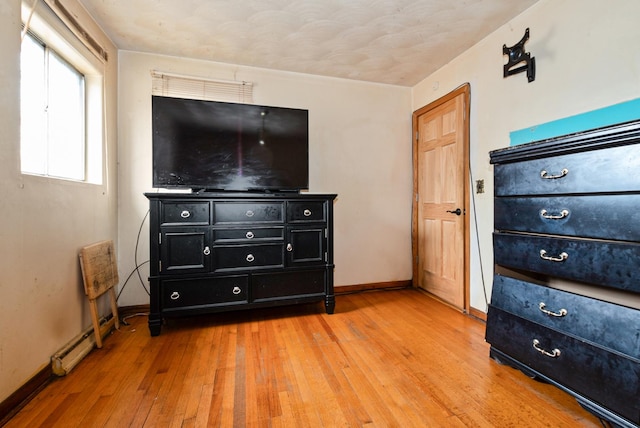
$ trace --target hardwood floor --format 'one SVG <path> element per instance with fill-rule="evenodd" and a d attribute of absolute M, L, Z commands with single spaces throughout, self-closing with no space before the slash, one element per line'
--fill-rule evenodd
<path fill-rule="evenodd" d="M 337 296 L 336 314 L 327 316 L 322 305 L 303 305 L 169 320 L 158 337 L 150 338 L 145 317 L 135 317 L 104 341 L 104 347 L 93 351 L 68 375 L 52 383 L 5 425 L 9 427 L 57 426 L 62 427 L 389 427 L 545 427 L 600 426 L 597 419 L 581 408 L 570 396 L 552 386 L 529 379 L 519 371 L 497 364 L 488 357 L 489 347 L 484 341 L 484 323 L 459 313 L 419 291 L 408 289 Z"/>

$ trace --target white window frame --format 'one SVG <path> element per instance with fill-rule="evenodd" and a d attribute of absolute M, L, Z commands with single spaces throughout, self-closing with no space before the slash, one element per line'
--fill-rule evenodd
<path fill-rule="evenodd" d="M 32 33 L 44 44 L 84 76 L 84 177 L 81 181 L 45 174 L 35 174 L 49 178 L 84 182 L 94 184 L 102 184 L 104 180 L 105 139 L 104 124 L 104 59 L 97 56 L 89 49 L 84 44 L 43 1 L 38 1 L 35 5 L 22 2 L 22 15 L 23 23 L 28 26 L 28 31 Z M 24 176 L 34 174 L 23 171 Z"/>

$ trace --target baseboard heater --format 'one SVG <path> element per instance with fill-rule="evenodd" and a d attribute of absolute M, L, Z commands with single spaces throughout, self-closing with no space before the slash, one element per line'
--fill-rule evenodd
<path fill-rule="evenodd" d="M 52 369 L 53 374 L 60 376 L 65 376 L 95 347 L 96 342 L 92 325 L 65 345 L 55 354 L 51 357 Z M 108 318 L 100 318 L 100 333 L 103 338 L 111 332 L 115 324 L 115 319 L 112 317 Z"/>

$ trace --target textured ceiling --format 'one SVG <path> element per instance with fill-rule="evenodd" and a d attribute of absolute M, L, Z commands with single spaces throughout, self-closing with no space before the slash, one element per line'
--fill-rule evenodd
<path fill-rule="evenodd" d="M 242 65 L 407 86 L 413 86 L 537 1 L 533 0 L 79 0 L 102 27 L 119 49 L 186 57 Z M 513 44 L 522 36 L 519 31 Z"/>

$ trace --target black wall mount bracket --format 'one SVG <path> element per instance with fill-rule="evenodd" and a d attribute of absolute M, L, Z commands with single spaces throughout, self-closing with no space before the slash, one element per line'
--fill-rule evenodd
<path fill-rule="evenodd" d="M 535 80 L 535 58 L 530 56 L 532 55 L 525 51 L 525 44 L 529 38 L 529 28 L 527 28 L 524 35 L 520 41 L 514 45 L 510 47 L 503 45 L 503 54 L 508 56 L 508 63 L 503 66 L 503 78 L 525 71 L 527 72 L 528 83 Z M 524 63 L 524 66 L 519 64 Z"/>

